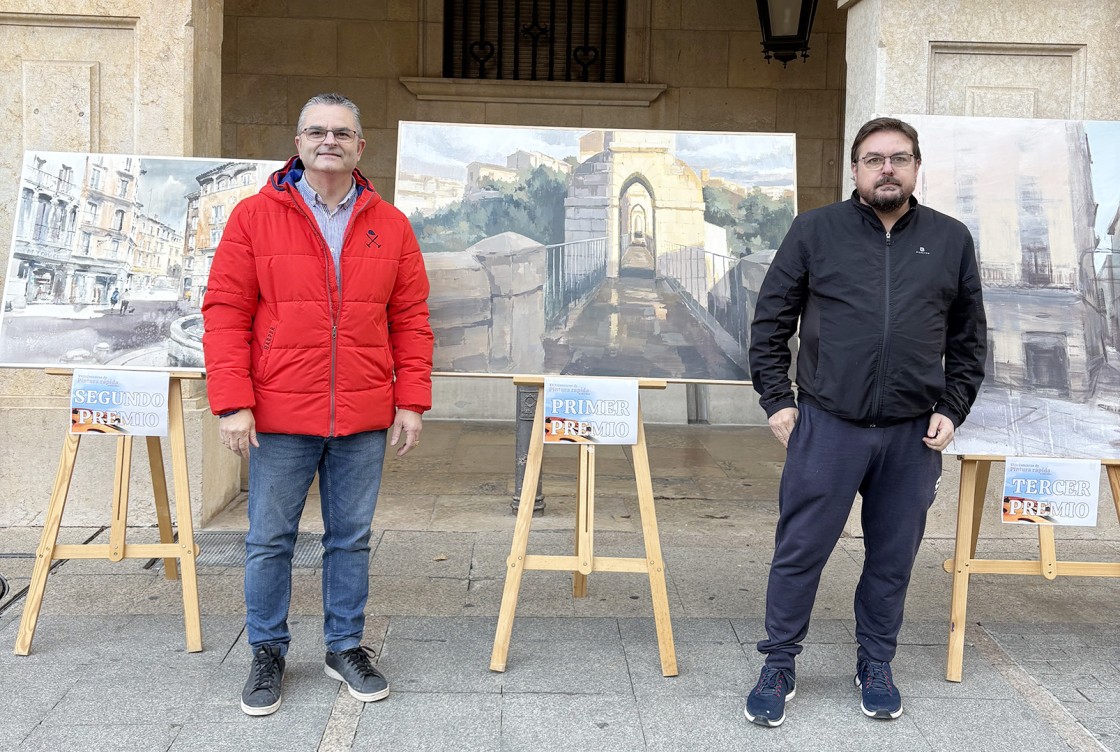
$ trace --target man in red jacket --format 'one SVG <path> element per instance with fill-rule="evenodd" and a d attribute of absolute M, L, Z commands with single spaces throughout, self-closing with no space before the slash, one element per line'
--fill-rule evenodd
<path fill-rule="evenodd" d="M 388 696 L 388 683 L 371 661 L 372 652 L 361 645 L 368 592 L 369 540 L 387 439 L 401 457 L 419 443 L 423 414 L 431 405 L 432 336 L 427 301 L 429 286 L 420 250 L 406 216 L 379 196 L 356 166 L 365 146 L 358 108 L 341 94 L 322 94 L 307 101 L 299 117 L 295 142 L 298 152 L 257 194 L 240 202 L 232 212 L 215 255 L 202 308 L 205 325 L 203 341 L 211 409 L 218 415 L 221 442 L 250 461 L 245 586 L 247 634 L 254 658 L 240 704 L 247 715 L 268 715 L 281 705 L 281 684 L 290 637 L 287 621 L 291 587 L 291 563 L 301 512 L 313 477 L 319 473 L 323 522 L 323 594 L 326 675 L 346 683 L 352 696 L 368 703 Z"/>

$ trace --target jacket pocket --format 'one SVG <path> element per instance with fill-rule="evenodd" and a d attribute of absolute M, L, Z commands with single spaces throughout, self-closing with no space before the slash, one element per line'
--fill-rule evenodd
<path fill-rule="evenodd" d="M 263 383 L 267 380 L 269 364 L 273 341 L 280 322 L 275 320 L 270 327 L 263 340 L 261 346 L 261 352 L 256 365 L 255 381 Z"/>

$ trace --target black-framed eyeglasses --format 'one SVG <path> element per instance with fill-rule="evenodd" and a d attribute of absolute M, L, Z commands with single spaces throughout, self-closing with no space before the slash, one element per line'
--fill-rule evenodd
<path fill-rule="evenodd" d="M 310 141 L 316 143 L 324 141 L 328 133 L 333 135 L 336 142 L 341 144 L 350 143 L 356 139 L 357 135 L 356 131 L 346 128 L 329 129 L 313 126 L 304 128 L 299 132 Z"/>
<path fill-rule="evenodd" d="M 861 158 L 856 161 L 862 162 L 869 170 L 882 170 L 888 158 L 893 168 L 902 168 L 909 167 L 915 161 L 915 155 L 911 153 L 899 153 L 888 156 L 890 157 L 877 154 L 872 154 Z"/>

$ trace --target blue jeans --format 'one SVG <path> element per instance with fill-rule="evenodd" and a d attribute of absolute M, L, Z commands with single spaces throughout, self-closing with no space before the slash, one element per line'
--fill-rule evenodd
<path fill-rule="evenodd" d="M 291 638 L 287 622 L 291 593 L 291 570 L 298 525 L 311 482 L 318 470 L 324 532 L 322 540 L 324 633 L 326 647 L 333 652 L 358 647 L 363 633 L 368 586 L 370 530 L 380 484 L 387 432 L 383 430 L 338 437 L 258 433 L 259 446 L 250 450 L 248 514 L 249 530 L 246 540 L 245 594 L 248 641 L 254 649 L 262 645 L 278 645 L 285 655 Z"/>

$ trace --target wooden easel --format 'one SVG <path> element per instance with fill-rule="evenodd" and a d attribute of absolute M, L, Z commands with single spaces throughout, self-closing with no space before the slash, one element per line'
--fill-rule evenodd
<path fill-rule="evenodd" d="M 117 441 L 112 517 L 108 544 L 56 544 L 81 436 L 67 433 L 64 443 L 32 574 L 14 650 L 15 655 L 29 655 L 46 585 L 47 577 L 53 561 L 65 559 L 105 559 L 116 562 L 130 558 L 164 558 L 166 579 L 178 579 L 181 565 L 186 639 L 188 652 L 202 651 L 202 643 L 196 565 L 197 548 L 193 536 L 183 411 L 181 380 L 202 378 L 201 374 L 174 371 L 170 375 L 168 399 L 168 421 L 178 528 L 178 543 L 174 538 L 171 523 L 167 486 L 159 437 L 146 437 L 160 540 L 160 544 L 130 544 L 126 542 L 126 531 L 133 436 L 120 436 Z M 46 373 L 53 375 L 71 375 L 71 371 L 50 369 Z"/>
<path fill-rule="evenodd" d="M 648 574 L 663 676 L 674 676 L 678 673 L 668 605 L 664 565 L 660 547 L 642 413 L 639 402 L 637 443 L 633 447 L 634 469 L 646 556 L 642 558 L 598 557 L 593 552 L 594 523 L 595 445 L 579 444 L 578 493 L 574 556 L 531 555 L 526 552 L 536 489 L 542 466 L 544 441 L 544 378 L 515 378 L 514 384 L 538 387 L 537 403 L 521 494 L 490 665 L 492 671 L 505 672 L 512 628 L 522 576 L 525 570 L 571 571 L 573 575 L 573 597 L 587 597 L 587 577 L 594 572 L 628 572 Z M 641 379 L 639 389 L 665 389 L 666 381 Z"/>
<path fill-rule="evenodd" d="M 952 592 L 946 680 L 961 682 L 969 579 L 971 574 L 999 574 L 1040 575 L 1051 581 L 1060 575 L 1120 577 L 1120 563 L 1084 562 L 1065 562 L 1057 560 L 1053 526 L 1038 525 L 1040 555 L 1038 560 L 997 560 L 976 558 L 976 550 L 991 462 L 1006 459 L 999 456 L 962 456 L 961 467 L 957 527 L 954 556 L 944 562 L 944 570 L 952 573 Z M 1103 460 L 1117 514 L 1120 520 L 1120 460 Z"/>

